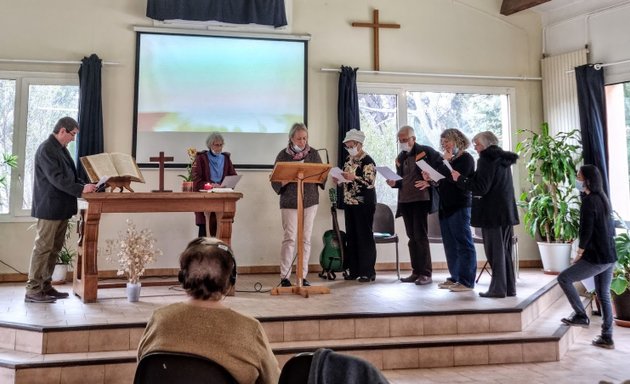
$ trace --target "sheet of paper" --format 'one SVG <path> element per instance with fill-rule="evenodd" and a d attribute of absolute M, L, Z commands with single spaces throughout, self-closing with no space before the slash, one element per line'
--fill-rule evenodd
<path fill-rule="evenodd" d="M 402 177 L 400 176 L 388 167 L 386 166 L 377 166 L 376 168 L 377 172 L 387 180 L 397 181 L 398 180 L 402 179 Z"/>
<path fill-rule="evenodd" d="M 100 178 L 100 179 L 96 185 L 97 188 L 101 187 L 102 185 L 106 183 L 109 178 L 109 176 L 104 176 Z"/>
<path fill-rule="evenodd" d="M 423 160 L 418 160 L 420 161 L 416 162 L 417 166 L 423 171 L 428 173 L 431 179 L 432 180 L 437 182 L 438 181 L 444 178 L 444 176 L 438 172 L 425 161 Z"/>
<path fill-rule="evenodd" d="M 343 183 L 350 182 L 350 180 L 345 179 L 342 174 L 344 172 L 338 167 L 334 167 L 329 171 L 330 176 L 336 179 L 338 183 Z"/>
<path fill-rule="evenodd" d="M 443 159 L 443 161 L 446 166 L 449 170 L 449 171 L 453 172 L 453 169 L 450 163 L 450 162 L 445 159 Z"/>

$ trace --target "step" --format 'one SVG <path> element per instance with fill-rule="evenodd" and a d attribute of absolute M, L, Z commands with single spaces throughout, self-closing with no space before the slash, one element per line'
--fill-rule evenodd
<path fill-rule="evenodd" d="M 483 310 L 461 309 L 436 311 L 383 313 L 344 313 L 313 315 L 269 317 L 259 317 L 270 342 L 283 342 L 414 336 L 449 335 L 502 332 L 514 332 L 523 330 L 547 308 L 563 294 L 556 282 L 552 281 L 513 307 Z M 1 322 L 0 327 L 0 348 L 11 350 L 44 354 L 102 352 L 136 350 L 147 322 L 112 324 L 98 324 L 74 326 L 40 326 Z"/>
<path fill-rule="evenodd" d="M 455 366 L 558 361 L 566 352 L 581 328 L 562 326 L 558 320 L 571 312 L 566 298 L 561 297 L 523 331 L 513 332 L 462 334 L 454 335 L 434 335 L 282 342 L 272 342 L 272 347 L 281 366 L 296 353 L 315 350 L 324 347 L 364 358 L 382 370 L 399 369 L 447 367 Z M 127 351 L 42 354 L 4 350 L 0 350 L 0 382 L 15 383 L 45 382 L 50 383 L 74 382 L 105 383 L 132 382 L 136 365 L 136 354 L 134 350 Z"/>

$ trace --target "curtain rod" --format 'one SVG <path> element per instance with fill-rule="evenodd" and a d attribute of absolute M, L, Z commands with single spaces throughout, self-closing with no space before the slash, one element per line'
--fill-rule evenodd
<path fill-rule="evenodd" d="M 383 71 L 376 71 L 358 70 L 357 73 L 362 74 L 388 75 L 405 76 L 435 77 L 450 78 L 482 79 L 499 80 L 510 80 L 533 81 L 541 81 L 542 77 L 513 76 L 504 76 L 482 75 L 458 74 L 432 73 L 399 72 Z M 320 71 L 325 72 L 341 72 L 341 69 L 329 68 L 320 68 Z"/>
<path fill-rule="evenodd" d="M 618 65 L 623 64 L 630 63 L 630 59 L 626 59 L 628 60 L 617 61 L 619 62 L 606 63 L 602 64 L 603 63 L 597 63 L 593 65 L 596 70 L 600 70 L 600 69 L 605 67 Z M 574 72 L 573 68 L 572 70 L 567 70 L 566 73 L 569 74 Z"/>
<path fill-rule="evenodd" d="M 34 64 L 77 64 L 79 65 L 83 63 L 80 61 L 67 61 L 45 60 L 40 60 L 18 59 L 0 59 L 0 62 L 5 63 L 11 63 Z M 115 66 L 118 65 L 122 65 L 118 62 L 113 62 L 103 61 L 102 64 L 105 65 L 111 65 Z"/>

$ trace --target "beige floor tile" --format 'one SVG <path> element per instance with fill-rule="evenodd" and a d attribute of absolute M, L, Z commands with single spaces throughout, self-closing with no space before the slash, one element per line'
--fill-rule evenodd
<path fill-rule="evenodd" d="M 8 349 L 12 350 L 15 348 L 16 338 L 16 329 L 6 328 L 0 328 L 0 348 Z"/>
<path fill-rule="evenodd" d="M 551 342 L 542 342 L 538 343 L 524 343 L 522 348 L 523 352 L 523 362 L 539 362 L 556 361 L 558 360 L 557 343 Z"/>
<path fill-rule="evenodd" d="M 41 353 L 44 351 L 44 336 L 40 332 L 21 330 L 16 330 L 16 335 L 15 350 L 28 352 Z"/>
<path fill-rule="evenodd" d="M 52 367 L 48 368 L 33 368 L 17 370 L 15 376 L 16 382 L 21 383 L 48 383 L 55 384 L 61 382 L 61 367 Z"/>
<path fill-rule="evenodd" d="M 454 365 L 454 349 L 451 345 L 447 347 L 439 347 L 419 348 L 419 366 L 422 368 L 447 367 L 450 367 Z"/>
<path fill-rule="evenodd" d="M 61 370 L 61 384 L 84 384 L 88 383 L 93 384 L 99 384 L 104 383 L 105 375 L 105 367 L 102 365 L 94 365 L 90 366 L 64 367 Z"/>
<path fill-rule="evenodd" d="M 89 352 L 109 351 L 130 350 L 130 332 L 128 328 L 121 328 L 123 329 L 89 330 Z"/>
<path fill-rule="evenodd" d="M 45 334 L 46 340 L 46 353 L 53 354 L 58 353 L 89 352 L 89 331 L 68 331 L 66 332 L 49 332 Z"/>
<path fill-rule="evenodd" d="M 457 323 L 457 333 L 460 334 L 489 333 L 489 314 L 472 314 L 470 315 L 456 315 Z"/>
<path fill-rule="evenodd" d="M 478 346 L 454 346 L 454 366 L 467 365 L 487 365 L 489 360 L 488 349 L 488 345 L 482 345 Z"/>
<path fill-rule="evenodd" d="M 522 345 L 518 343 L 512 344 L 490 345 L 488 347 L 488 360 L 489 364 L 500 364 L 519 363 L 523 363 L 523 356 Z"/>
<path fill-rule="evenodd" d="M 424 329 L 424 335 L 436 335 L 457 334 L 457 316 L 433 316 L 425 318 L 423 323 Z"/>
<path fill-rule="evenodd" d="M 320 340 L 328 340 L 351 339 L 355 337 L 355 319 L 335 319 L 333 320 L 320 320 L 319 330 L 320 334 Z"/>
<path fill-rule="evenodd" d="M 366 318 L 364 319 L 355 319 L 355 334 L 357 338 L 390 337 L 389 328 L 389 318 Z"/>
<path fill-rule="evenodd" d="M 126 364 L 119 364 L 105 365 L 104 370 L 104 384 L 112 384 L 131 383 L 135 374 L 137 363 L 128 363 Z"/>
<path fill-rule="evenodd" d="M 383 351 L 379 350 L 357 350 L 353 351 L 343 352 L 350 355 L 361 358 L 368 361 L 377 368 L 381 370 L 383 369 Z"/>
<path fill-rule="evenodd" d="M 424 322 L 423 317 L 417 316 L 410 317 L 404 316 L 406 317 L 394 317 L 390 318 L 390 337 L 407 336 L 420 336 L 424 334 Z"/>
<path fill-rule="evenodd" d="M 308 320 L 306 321 L 295 321 L 285 322 L 284 327 L 284 333 L 283 340 L 286 341 L 319 340 L 319 320 Z"/>
<path fill-rule="evenodd" d="M 419 354 L 417 348 L 405 348 L 403 349 L 399 349 L 383 350 L 382 354 L 383 358 L 383 369 L 389 370 L 390 369 L 402 369 L 419 368 Z"/>

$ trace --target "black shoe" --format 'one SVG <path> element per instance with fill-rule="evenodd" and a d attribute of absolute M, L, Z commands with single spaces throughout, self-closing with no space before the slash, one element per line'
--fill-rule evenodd
<path fill-rule="evenodd" d="M 592 340 L 592 344 L 595 346 L 607 349 L 614 349 L 614 343 L 611 337 L 609 336 L 600 335 L 598 336 Z"/>
<path fill-rule="evenodd" d="M 54 287 L 50 287 L 48 290 L 44 291 L 45 294 L 49 296 L 53 297 L 57 299 L 65 299 L 69 297 L 69 294 L 65 292 L 61 292 L 57 291 Z"/>
<path fill-rule="evenodd" d="M 375 275 L 371 275 L 373 276 L 362 276 L 358 278 L 358 281 L 362 283 L 375 281 Z"/>
<path fill-rule="evenodd" d="M 344 280 L 356 280 L 357 278 L 357 276 L 350 274 L 344 274 Z"/>
<path fill-rule="evenodd" d="M 581 327 L 586 328 L 590 325 L 590 320 L 587 316 L 583 315 L 574 314 L 570 316 L 571 317 L 561 319 L 561 322 L 565 324 L 566 325 L 573 326 L 577 326 Z"/>
<path fill-rule="evenodd" d="M 485 298 L 504 298 L 507 297 L 503 294 L 497 294 L 489 292 L 479 292 L 479 296 Z"/>
<path fill-rule="evenodd" d="M 403 278 L 400 279 L 401 282 L 408 283 L 413 283 L 418 279 L 419 275 L 417 274 L 411 274 L 410 276 Z"/>
<path fill-rule="evenodd" d="M 26 293 L 24 301 L 26 302 L 33 303 L 53 303 L 57 300 L 55 297 L 49 296 L 42 292 L 36 292 L 38 293 L 30 294 Z"/>
<path fill-rule="evenodd" d="M 304 279 L 302 281 L 302 286 L 309 287 L 311 286 L 310 282 L 308 280 Z"/>
<path fill-rule="evenodd" d="M 281 280 L 280 285 L 283 287 L 291 287 L 292 285 L 289 279 L 284 278 L 282 279 Z"/>

